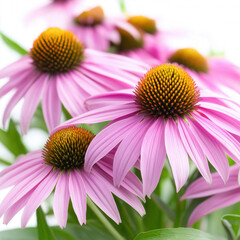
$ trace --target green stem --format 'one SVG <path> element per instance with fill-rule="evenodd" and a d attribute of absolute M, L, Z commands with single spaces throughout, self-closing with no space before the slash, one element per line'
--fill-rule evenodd
<path fill-rule="evenodd" d="M 113 236 L 116 240 L 125 240 L 125 238 L 119 234 L 116 230 L 103 214 L 101 212 L 88 197 L 87 199 L 87 203 L 88 205 L 96 215 L 102 223 L 108 230 Z"/>
<path fill-rule="evenodd" d="M 126 13 L 126 9 L 124 0 L 119 0 L 120 8 L 122 12 L 122 13 Z"/>

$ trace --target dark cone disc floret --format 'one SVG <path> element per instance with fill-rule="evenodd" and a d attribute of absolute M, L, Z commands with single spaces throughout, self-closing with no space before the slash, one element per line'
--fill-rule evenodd
<path fill-rule="evenodd" d="M 84 48 L 81 42 L 77 38 L 74 34 L 68 31 L 57 28 L 50 28 L 45 31 L 41 33 L 41 34 L 34 42 L 33 47 L 29 53 L 33 60 L 33 63 L 37 68 L 43 72 L 53 73 L 58 73 L 67 72 L 79 66 L 80 62 L 82 61 L 84 56 L 83 53 Z"/>
<path fill-rule="evenodd" d="M 171 117 L 182 116 L 189 113 L 194 110 L 199 99 L 199 91 L 196 86 L 194 81 L 187 72 L 180 67 L 176 65 L 172 64 L 163 64 L 153 68 L 145 74 L 145 75 L 139 82 L 135 90 L 136 102 L 140 108 L 140 113 L 142 113 L 156 117 L 163 117 L 167 118 Z"/>
<path fill-rule="evenodd" d="M 94 26 L 102 23 L 104 19 L 104 12 L 102 8 L 103 7 L 98 6 L 93 8 L 92 8 L 89 10 L 82 12 L 81 14 L 74 18 L 75 23 L 84 26 Z"/>
<path fill-rule="evenodd" d="M 173 63 L 177 63 L 186 67 L 196 72 L 201 73 L 199 72 L 207 73 L 209 69 L 208 68 L 208 64 L 206 58 L 200 54 L 197 50 L 190 48 L 184 48 L 178 50 L 169 57 L 169 62 Z"/>
<path fill-rule="evenodd" d="M 69 127 L 58 131 L 51 136 L 49 138 L 42 151 L 43 158 L 47 164 L 53 166 L 53 167 L 61 170 L 78 169 L 83 167 L 84 165 L 85 154 L 90 143 L 94 137 L 94 134 L 87 130 L 82 128 L 73 127 Z"/>
<path fill-rule="evenodd" d="M 128 22 L 137 28 L 141 29 L 143 32 L 151 34 L 155 34 L 157 30 L 156 24 L 155 20 L 144 16 L 140 16 L 141 15 L 137 16 L 133 16 L 128 18 Z"/>

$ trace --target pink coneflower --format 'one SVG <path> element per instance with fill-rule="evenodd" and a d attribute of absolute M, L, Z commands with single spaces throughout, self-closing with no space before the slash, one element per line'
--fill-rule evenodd
<path fill-rule="evenodd" d="M 228 162 L 225 153 L 236 161 L 240 163 L 240 143 L 235 139 L 234 134 L 239 135 L 240 131 L 240 114 L 231 109 L 224 106 L 225 98 L 219 99 L 198 89 L 190 75 L 179 66 L 172 64 L 163 64 L 150 69 L 137 85 L 134 92 L 117 92 L 93 97 L 86 102 L 90 105 L 103 106 L 66 122 L 60 128 L 81 123 L 92 123 L 110 120 L 114 120 L 98 134 L 91 144 L 86 154 L 85 170 L 89 172 L 94 164 L 116 146 L 118 146 L 114 159 L 113 168 L 114 184 L 119 186 L 127 173 L 140 158 L 140 167 L 143 183 L 143 192 L 149 196 L 155 188 L 159 180 L 166 156 L 169 160 L 176 185 L 177 191 L 183 186 L 189 176 L 189 167 L 188 158 L 189 156 L 208 183 L 212 182 L 207 159 L 219 173 L 224 182 L 228 180 L 229 171 Z"/>
<path fill-rule="evenodd" d="M 111 153 L 105 157 L 95 165 L 90 174 L 84 170 L 85 160 L 85 154 L 88 147 L 94 136 L 92 133 L 84 129 L 75 127 L 71 127 L 59 131 L 50 136 L 43 150 L 35 151 L 30 153 L 23 157 L 13 165 L 4 170 L 0 175 L 0 187 L 1 189 L 13 186 L 11 190 L 7 195 L 0 205 L 0 216 L 5 215 L 3 220 L 6 225 L 11 220 L 13 216 L 23 208 L 21 226 L 25 227 L 31 216 L 40 205 L 51 193 L 55 187 L 53 206 L 53 210 L 60 227 L 66 227 L 69 199 L 71 198 L 74 210 L 78 218 L 80 224 L 86 223 L 86 194 L 90 197 L 95 204 L 99 206 L 105 213 L 117 223 L 121 221 L 118 211 L 111 192 L 135 208 L 142 216 L 145 212 L 143 207 L 137 196 L 142 196 L 142 188 L 141 183 L 135 175 L 130 172 L 125 179 L 124 182 L 120 188 L 114 187 L 112 183 L 112 165 Z"/>
<path fill-rule="evenodd" d="M 168 33 L 164 31 L 160 31 L 157 27 L 156 21 L 153 19 L 145 16 L 139 15 L 134 16 L 129 16 L 125 21 L 135 27 L 138 32 L 139 32 L 140 38 L 135 38 L 127 31 L 121 28 L 117 28 L 120 34 L 121 38 L 120 43 L 115 45 L 117 52 L 121 54 L 137 60 L 143 61 L 153 66 L 163 63 L 162 59 L 158 57 L 159 50 L 163 55 L 163 52 L 168 51 L 169 48 L 167 42 Z M 155 46 L 157 42 L 157 50 Z"/>
<path fill-rule="evenodd" d="M 166 48 L 164 54 L 162 51 L 161 42 L 158 44 L 154 43 L 155 48 L 153 49 L 152 53 L 160 52 L 154 56 L 162 62 L 176 63 L 183 67 L 196 81 L 200 88 L 205 88 L 209 89 L 214 92 L 218 92 L 226 95 L 226 90 L 222 87 L 227 87 L 240 93 L 240 88 L 238 82 L 240 78 L 240 68 L 222 57 L 205 57 L 199 52 L 195 49 L 191 48 L 185 48 L 174 50 Z M 161 47 L 160 51 L 156 51 L 157 47 Z"/>
<path fill-rule="evenodd" d="M 192 225 L 198 220 L 204 216 L 214 211 L 234 204 L 240 201 L 240 197 L 239 174 L 239 166 L 235 165 L 230 168 L 229 180 L 224 185 L 222 182 L 220 177 L 218 173 L 211 174 L 213 181 L 211 185 L 208 184 L 201 178 L 192 183 L 187 189 L 186 193 L 183 195 L 182 200 L 185 199 L 211 197 L 205 200 L 195 208 L 190 217 L 188 222 L 188 226 Z"/>
<path fill-rule="evenodd" d="M 69 18 L 73 16 L 78 6 L 83 0 L 50 0 L 49 3 L 35 10 L 29 14 L 28 15 L 26 19 L 27 22 L 34 20 L 37 18 L 41 18 L 47 21 L 48 26 L 53 26 L 64 27 L 66 26 L 69 19 Z"/>
<path fill-rule="evenodd" d="M 127 23 L 124 19 L 120 18 L 114 18 L 105 16 L 103 9 L 99 6 L 84 11 L 77 16 L 72 20 L 67 28 L 78 36 L 86 47 L 102 51 L 107 51 L 110 47 L 111 43 L 115 44 L 119 44 L 120 40 L 120 35 L 117 29 L 118 28 L 124 29 L 126 31 L 130 34 L 132 38 L 137 39 L 141 37 L 139 33 L 131 24 Z"/>
<path fill-rule="evenodd" d="M 72 116 L 76 116 L 87 110 L 83 103 L 87 97 L 105 92 L 119 89 L 132 88 L 138 79 L 137 75 L 142 75 L 146 68 L 145 64 L 120 56 L 116 55 L 83 48 L 83 46 L 73 33 L 57 28 L 49 28 L 40 35 L 35 41 L 29 54 L 0 71 L 0 78 L 7 77 L 11 78 L 0 90 L 0 98 L 11 90 L 16 89 L 15 93 L 6 107 L 3 118 L 4 125 L 12 110 L 17 103 L 24 98 L 21 117 L 21 129 L 23 133 L 26 133 L 33 115 L 41 99 L 42 99 L 42 105 L 45 121 L 49 130 L 55 127 L 59 123 L 61 112 L 61 102 Z"/>

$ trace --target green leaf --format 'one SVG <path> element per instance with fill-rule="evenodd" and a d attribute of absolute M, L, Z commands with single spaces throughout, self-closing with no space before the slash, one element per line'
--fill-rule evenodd
<path fill-rule="evenodd" d="M 36 240 L 37 238 L 37 230 L 34 228 L 26 228 L 24 229 L 15 229 L 11 230 L 3 231 L 0 232 L 0 239 L 3 240 Z"/>
<path fill-rule="evenodd" d="M 37 210 L 36 215 L 37 213 L 37 224 L 38 236 L 38 240 L 56 240 L 56 239 L 50 227 L 49 227 L 45 218 L 44 212 L 43 212 L 41 207 L 40 206 Z"/>
<path fill-rule="evenodd" d="M 94 239 L 103 240 L 114 240 L 114 238 L 107 233 L 103 231 L 88 223 L 86 224 L 88 225 L 81 226 L 78 224 L 71 224 L 67 225 L 67 227 L 63 229 L 60 229 L 60 227 L 56 226 L 50 228 L 53 232 L 56 237 L 57 240 L 76 240 L 80 239 L 89 240 L 96 240 Z M 38 239 L 38 232 L 36 228 L 26 228 L 24 229 L 16 229 L 5 231 L 1 231 L 0 234 L 0 239 L 3 240 L 34 240 Z M 44 238 L 47 239 L 49 238 Z"/>
<path fill-rule="evenodd" d="M 3 159 L 0 159 L 0 163 L 6 165 L 11 166 L 9 165 L 13 164 Z"/>
<path fill-rule="evenodd" d="M 198 230 L 190 228 L 169 228 L 167 229 L 160 229 L 147 232 L 143 233 L 141 233 L 133 240 L 218 240 L 223 239 L 218 236 L 214 236 L 205 232 Z"/>
<path fill-rule="evenodd" d="M 26 55 L 28 53 L 25 49 L 15 42 L 5 35 L 6 34 L 0 33 L 0 35 L 2 38 L 2 39 L 7 46 L 21 55 Z"/>
<path fill-rule="evenodd" d="M 16 157 L 22 154 L 26 154 L 27 152 L 27 150 L 23 144 L 21 140 L 21 137 L 19 133 L 16 128 L 15 123 L 11 120 L 10 119 L 9 127 L 7 131 L 6 132 L 1 129 L 0 130 L 0 142 Z"/>
<path fill-rule="evenodd" d="M 152 195 L 153 202 L 154 201 L 159 208 L 160 209 L 173 221 L 175 221 L 176 216 L 174 212 L 170 209 L 168 205 L 161 200 L 154 192 Z"/>
<path fill-rule="evenodd" d="M 224 215 L 221 219 L 221 221 L 227 234 L 229 240 L 236 240 L 240 239 L 239 233 L 240 223 L 240 215 L 230 214 L 226 214 L 228 215 Z"/>

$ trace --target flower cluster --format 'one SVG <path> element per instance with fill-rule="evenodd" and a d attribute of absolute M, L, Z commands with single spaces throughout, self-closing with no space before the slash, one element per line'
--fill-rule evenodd
<path fill-rule="evenodd" d="M 34 14 L 50 10 L 55 12 L 67 9 L 65 27 L 51 26 L 37 37 L 28 53 L 15 62 L 0 70 L 0 79 L 7 78 L 7 82 L 0 88 L 0 97 L 13 93 L 4 111 L 2 119 L 4 127 L 14 107 L 22 100 L 20 123 L 21 134 L 27 134 L 35 112 L 40 106 L 47 129 L 49 137 L 42 149 L 30 152 L 17 158 L 16 162 L 0 172 L 0 189 L 12 187 L 0 205 L 0 214 L 6 224 L 23 208 L 21 226 L 25 227 L 32 215 L 48 196 L 54 193 L 52 208 L 60 228 L 66 227 L 70 199 L 74 211 L 80 224 L 86 223 L 87 202 L 92 201 L 117 224 L 122 222 L 115 199 L 120 199 L 128 204 L 142 216 L 145 214 L 144 204 L 146 197 L 151 198 L 161 181 L 161 174 L 165 166 L 169 171 L 169 178 L 173 178 L 177 192 L 189 185 L 190 166 L 198 171 L 202 177 L 188 187 L 181 199 L 198 198 L 214 195 L 196 207 L 189 219 L 189 226 L 206 214 L 219 208 L 233 204 L 240 200 L 238 177 L 240 158 L 240 107 L 223 88 L 228 88 L 239 93 L 240 68 L 223 58 L 203 56 L 197 49 L 187 47 L 178 49 L 171 47 L 166 40 L 168 33 L 160 30 L 155 19 L 143 15 L 131 16 L 108 17 L 100 5 L 74 13 L 75 5 L 84 1 L 54 1 Z M 89 130 L 95 123 L 107 122 L 104 128 L 98 129 L 97 133 Z M 229 158 L 235 165 L 229 168 Z"/>

